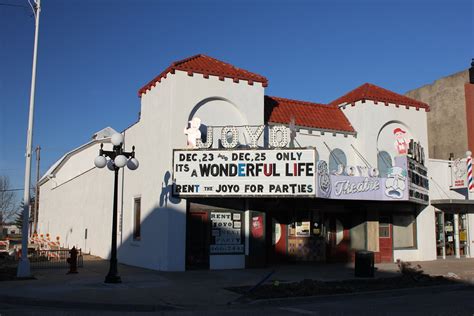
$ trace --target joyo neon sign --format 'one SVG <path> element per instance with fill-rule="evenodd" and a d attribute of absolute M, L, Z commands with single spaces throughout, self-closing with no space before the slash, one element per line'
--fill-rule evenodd
<path fill-rule="evenodd" d="M 200 129 L 201 121 L 199 118 L 195 117 L 189 123 L 190 127 L 185 127 L 184 132 L 188 138 L 188 148 L 192 148 L 207 149 L 213 147 L 214 137 L 214 131 L 215 127 L 207 126 L 206 142 L 202 142 Z M 290 129 L 282 125 L 277 125 L 268 128 L 269 138 L 269 146 L 273 148 L 284 148 L 289 144 L 290 138 Z M 235 126 L 225 126 L 221 128 L 220 141 L 223 147 L 227 149 L 236 148 L 239 144 L 239 129 Z M 265 128 L 265 125 L 254 126 L 246 125 L 242 127 L 244 128 L 249 141 L 247 145 L 251 148 L 258 148 L 258 142 Z"/>

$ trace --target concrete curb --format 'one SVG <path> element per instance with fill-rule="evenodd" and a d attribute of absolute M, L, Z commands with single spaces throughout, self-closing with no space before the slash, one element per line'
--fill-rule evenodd
<path fill-rule="evenodd" d="M 456 284 L 452 285 L 443 285 L 429 286 L 411 287 L 399 289 L 382 290 L 374 291 L 367 291 L 351 293 L 347 293 L 326 295 L 291 297 L 282 298 L 249 300 L 245 302 L 232 303 L 235 304 L 260 305 L 268 305 L 266 304 L 279 305 L 286 304 L 290 302 L 298 303 L 323 301 L 343 299 L 355 299 L 359 297 L 369 295 L 373 297 L 380 297 L 388 295 L 393 296 L 399 296 L 413 294 L 426 294 L 427 290 L 431 293 L 437 293 L 443 291 L 451 291 L 470 288 L 474 290 L 474 286 L 471 284 Z"/>
<path fill-rule="evenodd" d="M 0 302 L 6 304 L 17 305 L 38 306 L 61 309 L 86 310 L 118 311 L 131 312 L 146 312 L 165 311 L 180 310 L 183 308 L 170 305 L 163 305 L 155 304 L 157 305 L 135 304 L 122 304 L 100 303 L 94 303 L 74 301 L 64 301 L 34 298 L 14 296 L 0 295 Z"/>

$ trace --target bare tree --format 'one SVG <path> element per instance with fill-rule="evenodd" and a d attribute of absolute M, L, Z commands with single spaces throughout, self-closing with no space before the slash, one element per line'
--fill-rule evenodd
<path fill-rule="evenodd" d="M 15 191 L 12 190 L 9 178 L 3 175 L 0 175 L 0 222 L 10 222 L 14 220 L 18 213 L 19 209 L 17 203 Z"/>

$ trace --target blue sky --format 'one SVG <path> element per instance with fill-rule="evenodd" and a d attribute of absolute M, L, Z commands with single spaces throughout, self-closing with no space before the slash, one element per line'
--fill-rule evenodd
<path fill-rule="evenodd" d="M 136 120 L 141 105 L 136 91 L 173 62 L 199 53 L 203 53 L 265 76 L 269 79 L 268 95 L 326 103 L 368 81 L 401 94 L 442 77 L 468 68 L 473 55 L 473 6 L 471 0 L 461 0 L 337 1 L 221 1 L 83 0 L 79 1 L 42 0 L 37 76 L 34 144 L 42 147 L 41 174 L 66 152 L 88 141 L 93 133 L 107 126 L 122 130 Z M 34 22 L 27 0 L 0 0 L 0 173 L 9 176 L 14 188 L 23 188 L 26 139 L 34 30 Z"/>

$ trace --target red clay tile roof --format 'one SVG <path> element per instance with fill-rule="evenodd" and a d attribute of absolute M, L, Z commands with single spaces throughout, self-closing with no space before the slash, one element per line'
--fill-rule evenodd
<path fill-rule="evenodd" d="M 390 103 L 403 106 L 410 107 L 423 108 L 427 111 L 429 111 L 429 106 L 427 104 L 405 96 L 396 93 L 369 83 L 366 83 L 353 90 L 341 97 L 331 102 L 329 105 L 336 106 L 343 104 L 352 104 L 358 101 L 370 100 L 376 102 L 382 102 L 386 104 Z"/>
<path fill-rule="evenodd" d="M 260 75 L 236 67 L 232 65 L 202 54 L 200 54 L 178 61 L 174 62 L 160 74 L 139 90 L 138 95 L 139 97 L 160 82 L 162 78 L 166 78 L 167 74 L 170 73 L 174 74 L 175 70 L 185 71 L 191 76 L 195 73 L 203 74 L 204 78 L 208 78 L 209 75 L 218 76 L 220 80 L 224 80 L 224 78 L 230 78 L 237 82 L 240 80 L 248 81 L 248 85 L 253 85 L 254 82 L 261 82 L 265 88 L 269 84 L 266 78 Z"/>
<path fill-rule="evenodd" d="M 295 126 L 307 127 L 335 131 L 355 133 L 355 131 L 347 118 L 339 108 L 327 105 L 315 103 L 293 100 L 276 97 L 265 96 L 265 121 L 267 122 L 289 124 L 292 118 L 295 118 Z"/>

